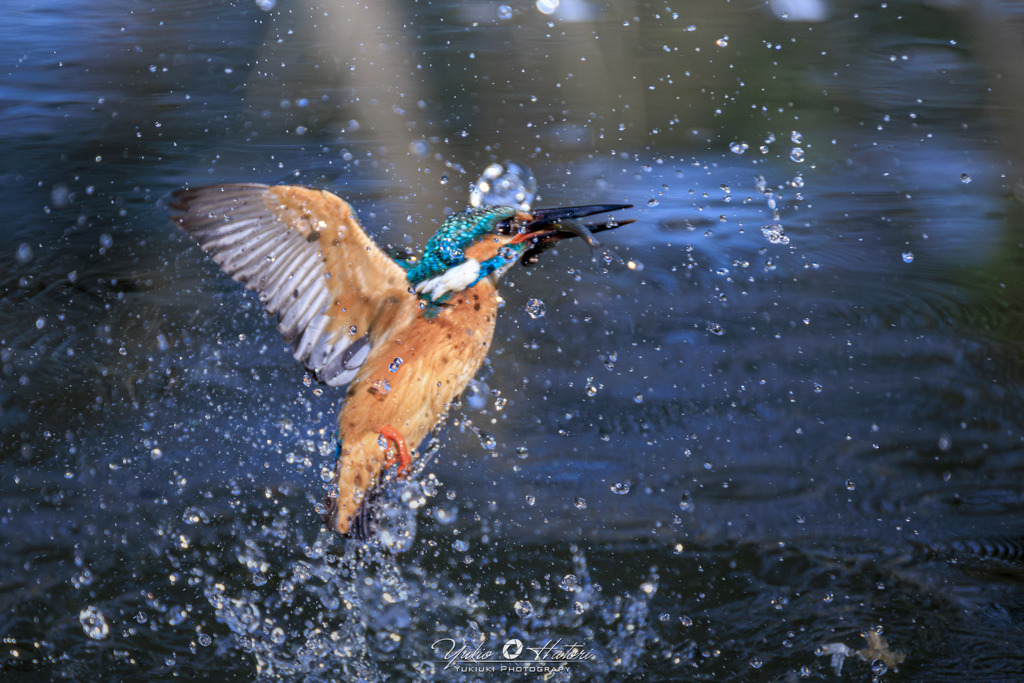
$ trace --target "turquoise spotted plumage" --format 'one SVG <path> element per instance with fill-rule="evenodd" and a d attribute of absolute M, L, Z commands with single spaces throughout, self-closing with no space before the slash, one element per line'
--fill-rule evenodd
<path fill-rule="evenodd" d="M 458 213 L 448 217 L 437 232 L 426 243 L 422 257 L 408 269 L 408 281 L 414 286 L 441 275 L 453 267 L 462 264 L 466 260 L 464 248 L 488 234 L 493 234 L 496 223 L 512 218 L 518 210 L 511 206 L 489 206 Z M 516 254 L 508 254 L 514 260 Z"/>

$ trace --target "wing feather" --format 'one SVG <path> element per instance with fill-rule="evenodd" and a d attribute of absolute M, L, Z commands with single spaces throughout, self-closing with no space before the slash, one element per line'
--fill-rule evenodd
<path fill-rule="evenodd" d="M 194 238 L 229 275 L 258 293 L 268 313 L 277 317 L 279 331 L 293 346 L 293 355 L 325 383 L 338 387 L 351 381 L 368 354 L 374 340 L 379 339 L 400 308 L 416 306 L 403 270 L 376 246 L 360 226 L 348 204 L 329 192 L 294 186 L 270 186 L 255 184 L 228 184 L 181 190 L 172 195 L 173 220 Z"/>
<path fill-rule="evenodd" d="M 279 329 L 287 342 L 293 342 L 301 331 L 305 329 L 314 316 L 322 314 L 326 309 L 328 298 L 325 292 L 317 288 L 310 286 L 286 308 L 280 311 L 281 317 L 279 323 Z"/>

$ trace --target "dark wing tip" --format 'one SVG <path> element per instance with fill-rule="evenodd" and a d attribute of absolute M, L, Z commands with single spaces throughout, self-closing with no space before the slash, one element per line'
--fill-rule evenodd
<path fill-rule="evenodd" d="M 182 214 L 187 212 L 195 195 L 195 189 L 184 188 L 171 192 L 168 199 L 165 204 L 171 213 L 171 218 L 176 222 L 180 222 Z"/>
<path fill-rule="evenodd" d="M 176 212 L 187 212 L 192 206 L 194 202 L 206 200 L 223 198 L 235 194 L 239 195 L 255 191 L 263 191 L 268 189 L 272 186 L 259 183 L 225 183 L 220 184 L 181 188 L 170 193 L 170 199 L 167 203 L 168 208 Z"/>

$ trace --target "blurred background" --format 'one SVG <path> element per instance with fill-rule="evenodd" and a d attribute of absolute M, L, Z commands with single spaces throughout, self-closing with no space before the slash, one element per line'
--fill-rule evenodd
<path fill-rule="evenodd" d="M 579 642 L 594 656 L 549 676 L 549 680 L 729 680 L 1012 681 L 1024 670 L 1024 318 L 1024 3 L 993 0 L 866 3 L 817 0 L 648 2 L 541 0 L 536 2 L 188 0 L 178 2 L 27 0 L 5 11 L 0 44 L 0 573 L 0 672 L 5 680 L 490 680 L 449 667 L 433 645 L 441 637 L 499 652 L 506 640 Z M 532 168 L 543 205 L 631 202 L 637 222 L 602 239 L 617 258 L 570 243 L 508 276 L 491 358 L 433 443 L 427 472 L 390 492 L 383 538 L 362 547 L 324 533 L 318 515 L 342 392 L 309 384 L 258 303 L 167 222 L 166 195 L 179 187 L 237 180 L 324 187 L 350 201 L 377 242 L 397 250 L 421 246 L 444 216 L 467 206 L 470 183 L 491 163 L 508 158 Z"/>

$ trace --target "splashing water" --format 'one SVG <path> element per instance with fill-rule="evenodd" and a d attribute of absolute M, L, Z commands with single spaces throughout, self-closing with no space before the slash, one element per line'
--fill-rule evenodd
<path fill-rule="evenodd" d="M 94 606 L 89 606 L 80 611 L 79 618 L 86 636 L 96 640 L 101 640 L 107 638 L 109 634 L 109 625 L 103 612 L 98 608 Z"/>
<path fill-rule="evenodd" d="M 544 303 L 538 298 L 533 297 L 528 300 L 526 306 L 526 310 L 530 317 L 534 319 L 542 318 L 546 313 L 546 308 Z"/>
<path fill-rule="evenodd" d="M 506 161 L 502 163 L 492 163 L 470 187 L 470 205 L 474 208 L 490 205 L 512 205 L 527 211 L 536 197 L 537 189 L 537 181 L 530 169 L 513 161 Z"/>
<path fill-rule="evenodd" d="M 204 578 L 203 594 L 239 648 L 254 657 L 258 680 L 350 680 L 373 681 L 402 679 L 461 680 L 463 674 L 447 655 L 452 648 L 498 652 L 514 638 L 531 648 L 550 646 L 564 653 L 575 646 L 578 657 L 550 680 L 572 680 L 632 670 L 654 636 L 649 623 L 649 604 L 658 591 L 658 570 L 652 567 L 635 592 L 614 595 L 593 582 L 582 550 L 571 546 L 571 567 L 552 565 L 550 582 L 505 587 L 502 563 L 491 564 L 481 581 L 466 583 L 450 573 L 429 570 L 435 551 L 406 558 L 379 538 L 365 543 L 346 543 L 325 529 L 309 544 L 299 544 L 303 556 L 269 558 L 270 553 L 285 548 L 280 539 L 264 538 L 260 544 L 246 543 L 248 560 L 266 564 L 272 581 L 262 589 L 229 587 L 210 572 L 193 570 Z M 461 551 L 444 550 L 445 554 L 458 556 L 460 562 L 471 561 L 473 545 L 458 539 Z"/>
<path fill-rule="evenodd" d="M 755 185 L 758 191 L 764 195 L 768 207 L 772 214 L 772 223 L 768 225 L 762 226 L 762 233 L 769 243 L 784 245 L 789 244 L 790 240 L 784 231 L 781 220 L 774 191 L 769 187 L 766 179 L 762 176 L 758 176 L 755 180 Z"/>

